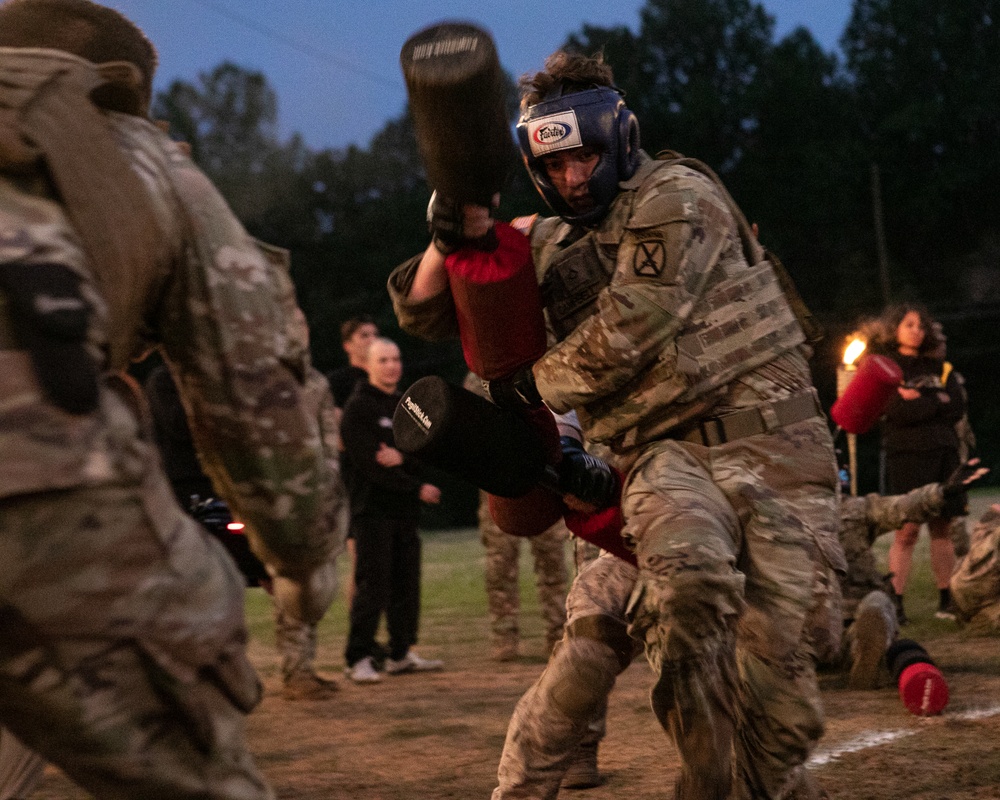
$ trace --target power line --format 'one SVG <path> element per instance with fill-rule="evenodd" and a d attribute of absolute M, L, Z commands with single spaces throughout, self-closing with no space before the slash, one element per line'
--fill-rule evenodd
<path fill-rule="evenodd" d="M 399 81 L 390 80 L 385 76 L 300 41 L 262 23 L 240 14 L 213 0 L 188 0 L 193 4 L 202 6 L 226 18 L 269 38 L 279 42 L 316 60 L 357 74 L 374 82 L 394 89 L 399 87 Z"/>

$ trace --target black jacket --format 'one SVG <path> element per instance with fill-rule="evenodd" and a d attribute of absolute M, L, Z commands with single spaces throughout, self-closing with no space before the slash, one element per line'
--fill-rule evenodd
<path fill-rule="evenodd" d="M 359 383 L 367 382 L 368 378 L 367 373 L 363 368 L 347 365 L 329 372 L 327 377 L 336 407 L 343 409 L 353 391 Z"/>
<path fill-rule="evenodd" d="M 890 403 L 885 419 L 885 445 L 887 453 L 921 451 L 958 447 L 958 438 L 955 427 L 966 411 L 964 395 L 961 385 L 953 370 L 945 368 L 945 362 L 924 355 L 908 356 L 895 353 L 889 355 L 903 368 L 903 386 L 919 389 L 921 396 L 913 400 L 904 400 L 897 395 Z M 948 396 L 945 402 L 942 396 Z"/>
<path fill-rule="evenodd" d="M 401 395 L 397 393 L 388 394 L 365 382 L 358 383 L 345 405 L 341 426 L 341 436 L 344 446 L 342 472 L 349 495 L 352 517 L 364 516 L 395 519 L 419 517 L 420 508 L 419 491 L 423 482 L 419 476 L 416 462 L 408 456 L 401 466 L 389 468 L 379 465 L 375 459 L 380 442 L 395 447 L 392 429 L 392 418 Z"/>

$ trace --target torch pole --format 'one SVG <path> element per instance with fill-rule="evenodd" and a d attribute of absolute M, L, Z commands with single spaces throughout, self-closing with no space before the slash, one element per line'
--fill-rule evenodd
<path fill-rule="evenodd" d="M 847 433 L 847 441 L 849 461 L 850 487 L 850 493 L 852 497 L 857 495 L 857 434 Z"/>
<path fill-rule="evenodd" d="M 857 496 L 857 435 L 848 432 L 846 436 L 848 451 L 848 467 L 850 482 L 850 496 Z M 853 364 L 839 364 L 837 371 L 837 394 L 838 398 L 842 396 L 846 390 L 856 371 L 857 367 Z"/>

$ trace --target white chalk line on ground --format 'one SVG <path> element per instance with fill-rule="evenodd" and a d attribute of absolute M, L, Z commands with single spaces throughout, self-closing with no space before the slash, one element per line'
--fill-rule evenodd
<path fill-rule="evenodd" d="M 825 765 L 845 755 L 886 744 L 921 732 L 920 728 L 880 731 L 868 731 L 835 747 L 819 749 L 810 759 L 808 763 L 812 766 L 820 766 Z M 925 723 L 945 722 L 953 720 L 964 721 L 976 721 L 1000 715 L 1000 704 L 991 707 L 979 709 L 972 709 L 962 712 L 944 714 L 924 720 Z"/>

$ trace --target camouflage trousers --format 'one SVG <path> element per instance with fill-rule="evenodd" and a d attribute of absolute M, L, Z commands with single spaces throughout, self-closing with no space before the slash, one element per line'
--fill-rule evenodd
<path fill-rule="evenodd" d="M 617 677 L 641 650 L 641 644 L 628 636 L 625 610 L 638 580 L 638 571 L 632 565 L 604 552 L 600 557 L 585 564 L 570 587 L 566 603 L 567 619 L 563 638 L 556 646 L 543 673 L 517 704 L 509 726 L 498 772 L 498 785 L 493 794 L 493 800 L 547 800 L 556 796 L 574 750 L 580 745 L 598 743 L 604 736 L 608 698 Z"/>
<path fill-rule="evenodd" d="M 1000 631 L 1000 507 L 994 506 L 985 513 L 973 528 L 969 550 L 959 563 L 950 580 L 950 590 L 962 618 L 974 631 L 994 634 Z"/>
<path fill-rule="evenodd" d="M 291 578 L 279 575 L 272 576 L 276 644 L 281 660 L 280 667 L 283 680 L 287 682 L 296 673 L 315 674 L 314 664 L 317 648 L 317 629 L 319 623 L 329 608 L 338 589 L 337 560 L 346 547 L 346 533 L 349 527 L 349 508 L 346 501 L 340 504 L 335 524 L 327 542 L 328 552 L 325 560 L 304 577 Z"/>
<path fill-rule="evenodd" d="M 317 624 L 303 621 L 288 613 L 276 602 L 274 612 L 276 646 L 280 657 L 280 668 L 282 680 L 286 682 L 298 672 L 310 674 L 314 672 L 314 665 L 318 642 Z"/>
<path fill-rule="evenodd" d="M 845 565 L 839 542 L 835 457 L 826 421 L 814 418 L 765 434 L 746 437 L 712 448 L 668 439 L 646 448 L 628 473 L 623 498 L 626 540 L 635 548 L 640 575 L 627 612 L 631 634 L 644 643 L 646 656 L 657 677 L 651 696 L 653 710 L 676 746 L 681 763 L 676 798 L 783 798 L 803 779 L 803 765 L 823 731 L 823 716 L 815 672 L 815 654 L 839 650 L 841 628 L 837 574 Z"/>
<path fill-rule="evenodd" d="M 627 537 L 636 548 L 640 570 L 605 554 L 582 571 L 569 591 L 566 632 L 541 677 L 519 702 L 508 730 L 493 800 L 554 798 L 574 747 L 599 726 L 613 682 L 642 644 L 658 678 L 650 696 L 654 711 L 675 744 L 682 763 L 675 796 L 685 800 L 782 798 L 803 781 L 802 766 L 823 731 L 823 716 L 815 674 L 815 656 L 839 651 L 841 626 L 837 570 L 844 566 L 837 538 L 836 479 L 832 445 L 825 423 L 817 418 L 766 436 L 755 436 L 711 449 L 679 442 L 660 442 L 644 451 L 629 473 L 623 503 Z"/>
<path fill-rule="evenodd" d="M 15 800 L 28 797 L 40 783 L 43 775 L 45 764 L 44 760 L 34 752 L 27 748 L 6 729 L 0 728 L 0 800 Z"/>
<path fill-rule="evenodd" d="M 317 647 L 317 627 L 337 592 L 338 584 L 336 569 L 336 559 L 339 551 L 333 551 L 327 563 L 313 571 L 309 580 L 303 581 L 277 576 L 272 579 L 276 643 L 281 660 L 280 668 L 283 680 L 288 681 L 295 673 L 313 674 Z"/>
<path fill-rule="evenodd" d="M 245 739 L 245 716 L 260 699 L 260 684 L 245 654 L 246 631 L 243 615 L 243 579 L 222 547 L 178 507 L 163 475 L 150 464 L 144 485 L 81 489 L 0 500 L 0 650 L 0 720 L 26 745 L 62 768 L 69 777 L 99 798 L 272 800 L 274 796 L 252 761 Z"/>
<path fill-rule="evenodd" d="M 519 585 L 519 563 L 521 542 L 526 538 L 533 558 L 539 604 L 544 625 L 547 644 L 550 648 L 561 638 L 566 617 L 566 588 L 568 580 L 564 548 L 569 533 L 561 521 L 537 536 L 519 537 L 500 530 L 490 516 L 485 493 L 481 493 L 479 512 L 479 529 L 482 543 L 486 549 L 485 566 L 485 581 L 490 619 L 491 631 L 495 639 L 517 639 L 519 632 L 520 590 Z"/>

